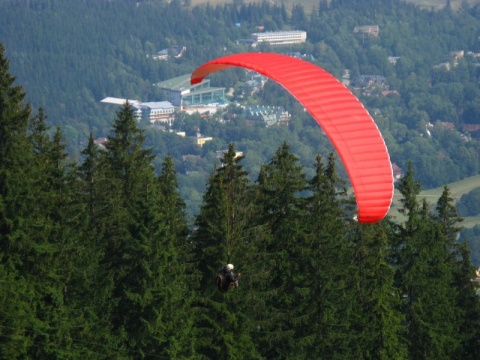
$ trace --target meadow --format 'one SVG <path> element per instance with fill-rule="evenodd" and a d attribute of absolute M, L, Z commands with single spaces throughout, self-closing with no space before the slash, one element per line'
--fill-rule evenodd
<path fill-rule="evenodd" d="M 450 191 L 451 196 L 456 203 L 461 197 L 461 196 L 480 186 L 480 175 L 476 175 L 448 184 L 447 185 Z M 421 191 L 418 197 L 422 201 L 424 197 L 434 211 L 436 204 L 444 189 L 443 186 L 436 188 Z M 401 205 L 400 201 L 401 197 L 400 192 L 396 189 L 394 193 L 394 199 L 389 214 L 400 221 L 402 220 L 402 216 L 398 211 Z M 461 224 L 462 227 L 467 228 L 471 228 L 476 225 L 480 225 L 480 215 L 472 217 L 465 217 L 463 222 Z"/>

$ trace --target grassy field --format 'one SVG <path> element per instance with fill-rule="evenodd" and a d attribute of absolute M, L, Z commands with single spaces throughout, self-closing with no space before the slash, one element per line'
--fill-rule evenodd
<path fill-rule="evenodd" d="M 480 175 L 471 177 L 452 183 L 448 184 L 452 198 L 456 201 L 458 201 L 462 195 L 480 186 Z M 430 205 L 434 207 L 436 204 L 443 191 L 443 186 L 438 188 L 422 191 L 419 196 L 419 200 L 425 198 Z M 395 190 L 393 203 L 388 215 L 393 216 L 399 220 L 403 217 L 398 213 L 398 209 L 400 206 L 401 195 L 398 190 Z M 480 215 L 477 216 L 465 218 L 461 225 L 466 228 L 470 228 L 476 225 L 480 225 Z"/>
<path fill-rule="evenodd" d="M 319 0 L 301 0 L 303 1 L 295 0 L 269 0 L 270 3 L 280 5 L 283 3 L 286 5 L 287 9 L 291 9 L 293 5 L 301 3 L 303 5 L 306 12 L 310 12 L 314 7 L 318 8 Z M 421 7 L 429 9 L 432 8 L 436 9 L 440 9 L 444 7 L 446 3 L 446 0 L 403 0 L 414 3 Z M 192 0 L 190 4 L 194 5 L 208 3 L 212 5 L 228 3 L 233 3 L 233 0 Z M 464 0 L 451 0 L 451 4 L 453 9 L 457 9 L 461 4 Z M 480 3 L 480 0 L 466 0 L 471 4 Z M 263 0 L 244 0 L 244 2 L 260 2 Z"/>

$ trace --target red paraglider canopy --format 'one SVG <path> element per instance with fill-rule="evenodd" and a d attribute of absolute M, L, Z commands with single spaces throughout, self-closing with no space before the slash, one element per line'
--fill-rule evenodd
<path fill-rule="evenodd" d="M 288 56 L 270 53 L 241 53 L 217 58 L 198 67 L 191 75 L 191 84 L 200 83 L 210 73 L 235 66 L 250 69 L 266 76 L 282 85 L 289 92 L 304 106 L 323 129 L 333 144 L 343 162 L 353 187 L 358 208 L 358 220 L 363 223 L 374 223 L 384 218 L 390 207 L 393 195 L 393 174 L 389 155 L 382 135 L 368 112 L 356 97 L 332 75 L 319 67 L 308 62 Z"/>

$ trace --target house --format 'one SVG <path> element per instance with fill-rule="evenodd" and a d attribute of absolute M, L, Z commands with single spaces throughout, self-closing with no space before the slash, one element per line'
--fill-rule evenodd
<path fill-rule="evenodd" d="M 401 168 L 395 163 L 392 163 L 392 169 L 394 181 L 401 179 L 402 175 L 403 177 L 403 172 Z"/>
<path fill-rule="evenodd" d="M 198 132 L 195 138 L 195 141 L 198 146 L 202 147 L 204 146 L 206 142 L 211 141 L 214 139 L 211 137 L 207 137 L 203 136 L 199 133 Z"/>
<path fill-rule="evenodd" d="M 156 53 L 156 54 L 152 55 L 153 60 L 158 60 L 165 61 L 172 57 L 175 58 L 181 58 L 186 50 L 186 47 L 184 46 L 179 45 L 175 45 L 168 48 L 163 49 Z"/>
<path fill-rule="evenodd" d="M 449 122 L 437 121 L 437 124 L 440 125 L 449 130 L 455 130 L 455 126 L 453 122 Z"/>
<path fill-rule="evenodd" d="M 108 138 L 106 137 L 101 137 L 94 140 L 94 144 L 100 147 L 101 148 L 105 149 L 106 147 L 107 141 L 108 143 Z"/>
<path fill-rule="evenodd" d="M 218 150 L 220 151 L 216 151 L 216 157 L 219 159 L 223 158 L 225 153 L 229 152 L 227 151 L 229 150 Z M 235 151 L 235 159 L 243 156 L 243 152 L 241 151 Z"/>
<path fill-rule="evenodd" d="M 385 90 L 380 92 L 380 95 L 384 97 L 387 96 L 392 95 L 396 96 L 400 96 L 400 93 L 396 90 Z"/>
<path fill-rule="evenodd" d="M 352 85 L 358 90 L 365 96 L 382 96 L 381 92 L 389 90 L 387 85 L 386 78 L 380 75 L 359 75 L 352 81 Z M 391 93 L 385 93 L 385 96 L 389 94 Z"/>
<path fill-rule="evenodd" d="M 250 75 L 250 80 L 246 81 L 244 84 L 244 89 L 245 93 L 249 93 L 251 97 L 252 96 L 261 89 L 263 88 L 268 79 L 268 78 L 260 74 L 253 72 L 252 73 L 251 77 Z"/>
<path fill-rule="evenodd" d="M 354 85 L 360 87 L 365 87 L 370 85 L 374 85 L 374 84 L 382 86 L 386 84 L 386 79 L 384 76 L 378 75 L 360 75 L 355 78 Z"/>
<path fill-rule="evenodd" d="M 379 26 L 377 25 L 365 25 L 361 26 L 355 26 L 353 32 L 367 35 L 377 37 L 379 36 Z"/>
<path fill-rule="evenodd" d="M 434 66 L 435 69 L 443 69 L 449 71 L 451 68 L 451 64 L 449 62 L 446 62 L 442 63 L 435 65 Z"/>
<path fill-rule="evenodd" d="M 247 120 L 261 121 L 264 122 L 267 127 L 274 125 L 288 125 L 291 115 L 281 107 L 273 106 L 246 106 L 244 109 L 244 115 Z"/>
<path fill-rule="evenodd" d="M 160 60 L 164 61 L 168 60 L 169 56 L 169 54 L 168 49 L 163 49 L 152 56 L 153 60 Z"/>
<path fill-rule="evenodd" d="M 388 58 L 388 62 L 393 65 L 396 65 L 397 61 L 401 58 L 397 56 L 389 56 Z"/>

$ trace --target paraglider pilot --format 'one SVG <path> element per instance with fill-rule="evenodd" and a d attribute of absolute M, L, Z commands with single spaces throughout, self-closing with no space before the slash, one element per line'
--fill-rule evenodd
<path fill-rule="evenodd" d="M 238 281 L 240 277 L 240 273 L 236 276 L 233 271 L 234 267 L 233 264 L 227 264 L 216 277 L 216 283 L 219 290 L 223 292 L 227 291 L 232 288 L 237 288 L 239 285 Z"/>

